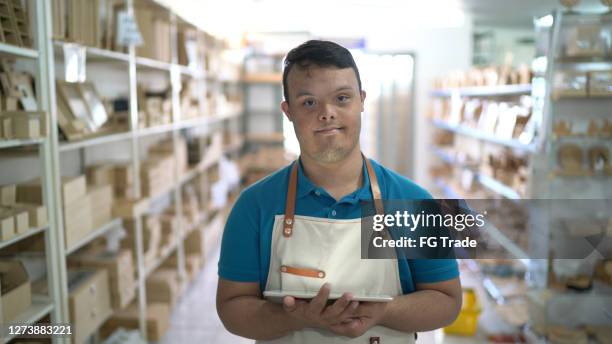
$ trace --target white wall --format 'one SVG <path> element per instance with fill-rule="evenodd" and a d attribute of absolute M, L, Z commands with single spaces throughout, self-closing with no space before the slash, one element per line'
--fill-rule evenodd
<path fill-rule="evenodd" d="M 415 162 L 414 180 L 426 188 L 431 188 L 432 184 L 428 177 L 428 169 L 430 156 L 429 145 L 431 135 L 427 115 L 430 99 L 431 84 L 434 78 L 442 76 L 454 70 L 465 70 L 471 66 L 472 54 L 472 22 L 467 18 L 466 23 L 463 27 L 453 28 L 418 30 L 413 30 L 399 33 L 395 35 L 374 35 L 366 36 L 368 48 L 375 51 L 406 51 L 413 52 L 416 57 L 416 83 L 415 87 L 416 95 L 415 103 L 416 125 L 413 131 Z M 400 133 L 388 133 L 395 135 Z"/>

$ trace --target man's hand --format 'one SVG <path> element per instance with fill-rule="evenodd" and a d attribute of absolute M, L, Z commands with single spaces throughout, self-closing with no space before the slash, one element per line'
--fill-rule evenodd
<path fill-rule="evenodd" d="M 320 289 L 316 296 L 308 302 L 303 300 L 296 299 L 290 296 L 286 296 L 283 300 L 283 307 L 288 314 L 301 325 L 302 328 L 317 328 L 328 329 L 333 331 L 333 327 L 346 321 L 355 316 L 355 312 L 358 308 L 359 302 L 355 301 L 351 301 L 352 297 L 351 293 L 345 293 L 331 305 L 327 307 L 327 303 L 331 288 L 327 282 Z"/>
<path fill-rule="evenodd" d="M 337 334 L 353 338 L 361 336 L 372 327 L 380 323 L 384 315 L 387 304 L 383 302 L 361 302 L 355 313 L 355 315 L 344 321 L 331 327 L 332 331 Z"/>

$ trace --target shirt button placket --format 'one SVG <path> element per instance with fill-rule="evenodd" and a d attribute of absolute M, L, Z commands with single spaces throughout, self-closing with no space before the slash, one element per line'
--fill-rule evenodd
<path fill-rule="evenodd" d="M 337 213 L 336 210 L 332 210 L 331 215 L 335 217 Z"/>

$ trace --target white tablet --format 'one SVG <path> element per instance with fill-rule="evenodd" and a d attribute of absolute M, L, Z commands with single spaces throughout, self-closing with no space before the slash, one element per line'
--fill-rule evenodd
<path fill-rule="evenodd" d="M 288 291 L 275 290 L 271 291 L 264 291 L 263 296 L 273 302 L 282 303 L 282 299 L 286 296 L 292 296 L 299 299 L 311 299 L 315 297 L 317 293 L 315 292 L 296 292 Z M 383 295 L 373 296 L 353 295 L 352 300 L 356 301 L 369 302 L 389 302 L 393 300 L 393 296 Z M 333 300 L 338 299 L 342 297 L 342 293 L 331 293 L 328 299 Z"/>

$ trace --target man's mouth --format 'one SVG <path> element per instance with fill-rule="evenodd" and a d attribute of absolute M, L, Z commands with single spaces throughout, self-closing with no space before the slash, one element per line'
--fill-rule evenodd
<path fill-rule="evenodd" d="M 335 134 L 339 132 L 345 128 L 337 126 L 331 126 L 333 127 L 328 127 L 317 129 L 315 130 L 315 134 L 324 135 L 330 135 Z"/>

